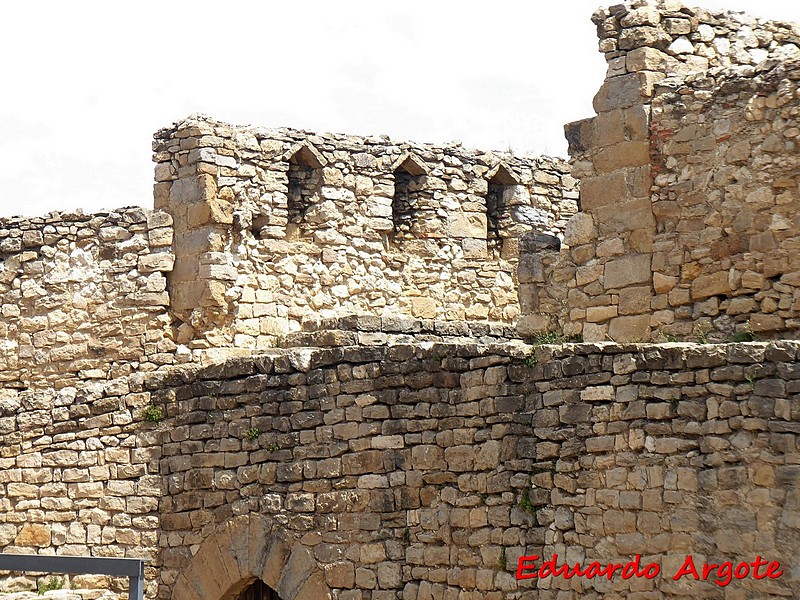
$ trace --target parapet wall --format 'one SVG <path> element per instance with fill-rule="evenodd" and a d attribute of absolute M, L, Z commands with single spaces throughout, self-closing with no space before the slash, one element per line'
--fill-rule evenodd
<path fill-rule="evenodd" d="M 522 261 L 520 274 L 523 333 L 553 329 L 588 340 L 730 339 L 734 336 L 795 337 L 800 329 L 800 266 L 796 259 L 800 241 L 797 145 L 800 67 L 800 33 L 794 25 L 752 19 L 743 15 L 691 9 L 674 2 L 620 4 L 593 16 L 609 66 L 607 80 L 593 101 L 597 116 L 565 127 L 573 160 L 572 174 L 581 181 L 581 213 L 568 224 L 565 240 L 570 249 L 558 253 L 531 247 Z"/>
<path fill-rule="evenodd" d="M 70 386 L 87 379 L 111 379 L 136 371 L 144 372 L 170 364 L 275 346 L 289 333 L 301 331 L 303 320 L 363 316 L 482 324 L 506 332 L 518 316 L 516 269 L 519 237 L 534 230 L 556 243 L 569 217 L 577 210 L 577 187 L 562 161 L 546 158 L 526 159 L 462 149 L 457 143 L 443 148 L 392 143 L 386 138 L 359 138 L 229 126 L 199 117 L 160 132 L 156 141 L 156 211 L 130 207 L 96 214 L 54 213 L 42 217 L 0 219 L 0 379 L 7 387 Z"/>
<path fill-rule="evenodd" d="M 513 323 L 518 313 L 516 271 L 519 236 L 531 231 L 558 236 L 577 207 L 577 190 L 564 162 L 546 158 L 527 159 L 463 149 L 456 143 L 442 147 L 391 142 L 387 137 L 369 138 L 231 126 L 202 117 L 190 118 L 156 134 L 156 207 L 173 215 L 176 238 L 176 266 L 170 277 L 174 312 L 183 323 L 178 340 L 199 347 L 266 348 L 280 336 L 301 329 L 303 319 L 354 314 L 395 317 Z"/>
<path fill-rule="evenodd" d="M 463 598 L 467 600 L 575 600 L 592 595 L 654 599 L 796 596 L 800 591 L 798 498 L 799 343 L 782 342 L 717 345 L 572 345 L 531 349 L 512 345 L 435 344 L 428 349 L 408 345 L 276 351 L 205 368 L 189 365 L 51 392 L 11 391 L 0 402 L 0 433 L 5 441 L 0 459 L 0 546 L 3 550 L 148 557 L 147 598 L 221 598 L 259 577 L 285 598 Z M 636 553 L 663 572 L 654 579 L 515 579 L 518 556 L 556 554 L 561 564 L 627 562 Z M 783 575 L 777 579 L 736 579 L 728 586 L 672 576 L 690 553 L 696 562 L 753 561 L 757 555 L 782 562 Z M 96 582 L 120 591 L 124 581 Z"/>
<path fill-rule="evenodd" d="M 0 381 L 4 387 L 25 388 L 47 380 L 60 387 L 72 385 L 81 380 L 114 378 L 139 370 L 144 371 L 174 362 L 175 345 L 168 339 L 169 319 L 167 312 L 169 304 L 166 276 L 173 266 L 171 217 L 167 213 L 128 208 L 100 214 L 54 213 L 40 218 L 22 219 L 18 218 L 0 219 Z"/>

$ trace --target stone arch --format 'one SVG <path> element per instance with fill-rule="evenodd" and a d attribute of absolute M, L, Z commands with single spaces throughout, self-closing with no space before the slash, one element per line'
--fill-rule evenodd
<path fill-rule="evenodd" d="M 235 600 L 256 578 L 261 580 L 278 593 L 282 600 L 300 600 L 305 599 L 330 600 L 332 595 L 324 579 L 324 575 L 309 548 L 290 538 L 271 518 L 255 514 L 234 517 L 220 526 L 204 540 L 199 549 L 177 579 L 173 589 L 172 600 Z"/>

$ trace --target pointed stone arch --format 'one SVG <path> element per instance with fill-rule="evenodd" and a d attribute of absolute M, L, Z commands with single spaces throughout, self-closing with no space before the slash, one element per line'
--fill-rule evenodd
<path fill-rule="evenodd" d="M 308 598 L 319 600 L 329 600 L 333 597 L 325 581 L 323 572 L 309 548 L 291 538 L 271 519 L 262 515 L 241 515 L 233 518 L 221 525 L 203 541 L 199 549 L 178 577 L 173 588 L 171 600 L 236 600 L 245 589 L 258 579 L 277 592 L 282 600 L 302 600 Z"/>
<path fill-rule="evenodd" d="M 428 174 L 428 169 L 424 162 L 414 154 L 405 151 L 392 165 L 391 170 L 394 172 L 401 171 L 413 176 L 420 176 Z"/>
<path fill-rule="evenodd" d="M 324 167 L 327 163 L 323 155 L 308 141 L 296 143 L 286 154 L 285 159 L 291 162 L 299 163 L 311 168 L 320 169 Z"/>
<path fill-rule="evenodd" d="M 487 181 L 500 185 L 508 186 L 513 185 L 517 185 L 520 183 L 519 178 L 509 166 L 502 162 L 501 162 L 486 173 Z"/>

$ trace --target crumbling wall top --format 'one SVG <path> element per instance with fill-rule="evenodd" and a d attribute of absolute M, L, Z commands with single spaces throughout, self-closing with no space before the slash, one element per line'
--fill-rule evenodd
<path fill-rule="evenodd" d="M 695 73 L 721 68 L 733 69 L 745 73 L 751 68 L 765 61 L 781 61 L 800 54 L 800 28 L 797 24 L 756 18 L 739 12 L 717 11 L 690 7 L 676 0 L 638 0 L 597 10 L 591 19 L 597 26 L 600 51 L 604 53 L 608 63 L 608 77 L 637 72 L 651 72 L 651 80 L 662 79 L 667 76 L 680 78 Z M 595 109 L 601 112 L 607 99 L 599 95 L 595 100 Z M 642 91 L 648 96 L 648 85 Z"/>

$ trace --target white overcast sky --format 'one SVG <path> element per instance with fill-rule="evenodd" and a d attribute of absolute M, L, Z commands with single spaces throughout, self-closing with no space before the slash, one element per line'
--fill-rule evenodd
<path fill-rule="evenodd" d="M 567 156 L 562 124 L 593 115 L 590 103 L 604 76 L 605 66 L 590 17 L 600 0 L 482 0 L 407 0 L 403 2 L 339 0 L 224 2 L 168 0 L 129 3 L 74 0 L 70 2 L 15 2 L 4 5 L 0 49 L 3 59 L 0 105 L 0 216 L 82 208 L 87 211 L 133 205 L 152 206 L 151 137 L 156 130 L 197 111 L 233 123 L 368 135 L 385 133 L 395 139 L 440 143 L 458 139 L 470 147 Z M 694 4 L 749 12 L 753 15 L 800 22 L 800 0 L 699 0 Z"/>

